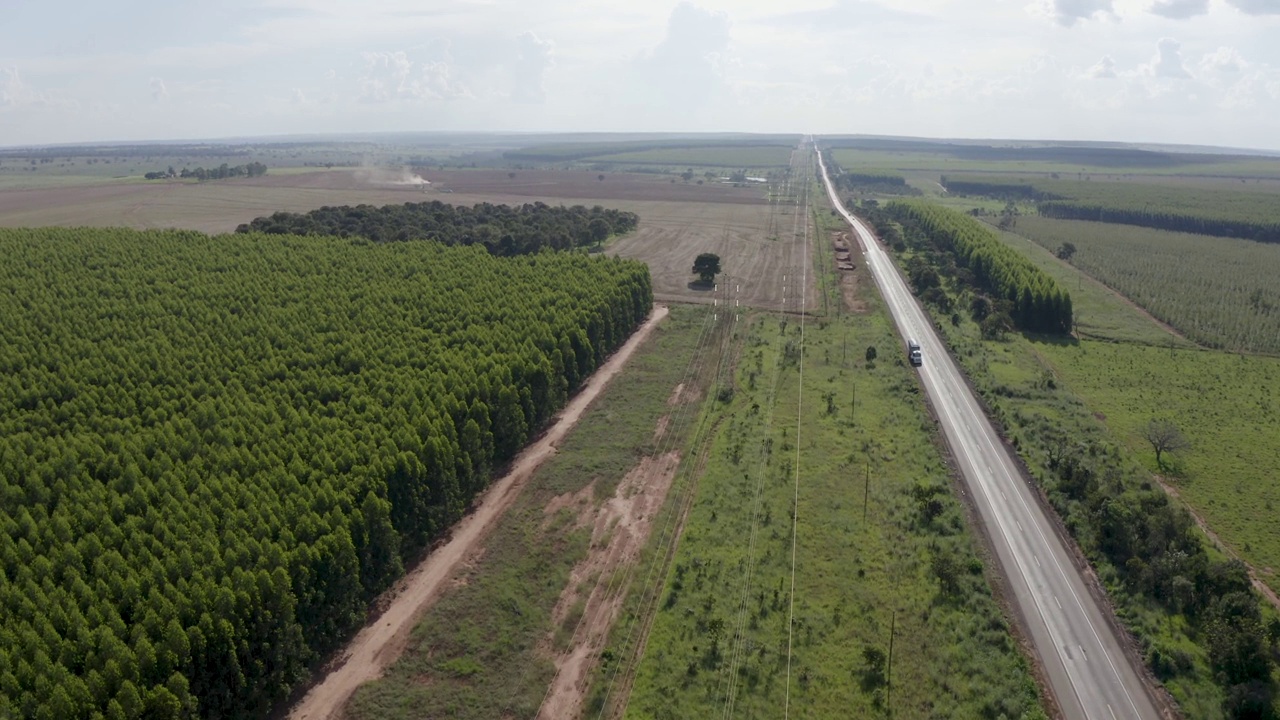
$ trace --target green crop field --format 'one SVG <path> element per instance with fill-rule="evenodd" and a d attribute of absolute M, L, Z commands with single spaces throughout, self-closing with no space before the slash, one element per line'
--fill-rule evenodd
<path fill-rule="evenodd" d="M 1280 245 L 1111 224 L 1032 217 L 1018 218 L 1015 232 L 1054 252 L 1069 241 L 1077 248 L 1070 262 L 1118 291 L 1201 345 L 1235 351 L 1280 353 L 1280 251 Z"/>
<path fill-rule="evenodd" d="M 1280 194 L 1231 187 L 1204 188 L 1167 184 L 1144 184 L 1128 182 L 1094 182 L 984 175 L 948 175 L 942 177 L 941 184 L 954 194 L 1036 202 L 1037 213 L 1045 217 L 1115 223 L 1280 244 L 1280 210 L 1276 207 Z"/>
<path fill-rule="evenodd" d="M 581 162 L 600 163 L 612 163 L 622 165 L 658 165 L 676 168 L 697 167 L 711 167 L 735 169 L 750 168 L 780 168 L 789 166 L 792 148 L 787 146 L 704 146 L 675 149 L 652 149 L 620 153 L 605 153 L 586 157 Z"/>
<path fill-rule="evenodd" d="M 802 331 L 796 319 L 754 318 L 736 372 L 736 388 L 711 447 L 711 461 L 699 482 L 682 539 L 666 581 L 625 716 L 637 718 L 704 717 L 731 711 L 745 717 L 776 716 L 786 702 L 797 717 L 873 717 L 889 711 L 900 717 L 1042 717 L 1035 685 L 986 583 L 982 563 L 945 469 L 914 377 L 899 357 L 899 344 L 882 310 L 869 314 L 808 322 Z M 792 511 L 797 517 L 794 624 L 790 626 Z M 608 667 L 591 712 L 612 688 Z M 894 635 L 892 666 L 885 666 L 891 631 Z M 878 360 L 865 362 L 869 346 L 878 348 Z"/>
<path fill-rule="evenodd" d="M 1117 297 L 1117 292 L 1055 256 L 1051 250 L 1057 250 L 1060 244 L 1046 248 L 1017 233 L 1022 232 L 1030 233 L 1030 221 L 1040 220 L 1033 217 L 1018 217 L 1012 232 L 997 231 L 1001 240 L 1021 252 L 1043 271 L 1050 275 L 1071 294 L 1073 305 L 1074 329 L 1079 337 L 1117 342 L 1130 342 L 1168 347 L 1171 343 L 1177 347 L 1194 347 L 1193 343 L 1173 335 L 1132 306 Z"/>
<path fill-rule="evenodd" d="M 1055 173 L 1079 177 L 1120 176 L 1144 177 L 1193 176 L 1212 178 L 1280 179 L 1280 159 L 1266 158 L 1185 155 L 1173 155 L 1174 161 L 1149 166 L 1101 164 L 1096 162 L 1038 158 L 1016 159 L 983 158 L 978 154 L 967 155 L 936 151 L 837 148 L 832 151 L 838 163 L 848 167 L 863 165 L 891 168 L 904 171 L 930 171 L 938 174 L 981 172 L 1046 176 Z"/>
<path fill-rule="evenodd" d="M 1280 218 L 1280 209 L 1276 208 L 1277 193 L 1260 190 L 1250 185 L 1212 189 L 1197 187 L 1185 187 L 1174 184 L 1106 181 L 1082 181 L 1073 179 L 1027 178 L 993 175 L 952 174 L 947 176 L 944 185 L 957 184 L 986 185 L 992 192 L 981 191 L 974 194 L 992 194 L 1006 188 L 1010 190 L 1032 189 L 1047 197 L 1071 200 L 1086 204 L 1105 204 L 1109 206 L 1131 206 L 1139 209 L 1148 208 L 1153 212 L 1173 212 L 1265 222 Z"/>

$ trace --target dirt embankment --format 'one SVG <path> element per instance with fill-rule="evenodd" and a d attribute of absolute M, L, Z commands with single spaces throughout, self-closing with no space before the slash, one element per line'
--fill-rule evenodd
<path fill-rule="evenodd" d="M 438 598 L 448 579 L 464 558 L 469 556 L 519 494 L 535 470 L 554 453 L 557 445 L 578 421 L 585 410 L 620 370 L 668 312 L 667 306 L 657 306 L 642 326 L 591 378 L 586 385 L 571 401 L 545 435 L 516 458 L 508 474 L 492 484 L 477 504 L 475 511 L 452 528 L 450 540 L 432 553 L 388 593 L 392 598 L 383 613 L 361 630 L 344 651 L 332 671 L 321 681 L 314 685 L 288 715 L 291 720 L 333 720 L 340 717 L 347 700 L 361 684 L 377 678 L 400 656 L 418 619 Z"/>
<path fill-rule="evenodd" d="M 613 582 L 614 577 L 636 562 L 651 532 L 654 521 L 665 500 L 680 461 L 680 452 L 673 451 L 658 457 L 645 457 L 619 482 L 614 495 L 602 505 L 592 519 L 590 511 L 579 514 L 580 526 L 591 525 L 592 533 L 588 555 L 572 569 L 568 583 L 552 612 L 553 626 L 560 627 L 573 620 L 572 614 L 581 611 L 567 649 L 554 649 L 554 636 L 547 638 L 542 648 L 554 659 L 557 672 L 537 717 L 552 720 L 580 717 L 591 672 L 625 600 L 626 582 Z M 547 508 L 562 507 L 574 500 L 557 498 Z"/>

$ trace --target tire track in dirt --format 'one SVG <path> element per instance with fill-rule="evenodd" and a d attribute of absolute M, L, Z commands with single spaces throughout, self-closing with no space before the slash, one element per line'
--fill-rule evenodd
<path fill-rule="evenodd" d="M 616 375 L 669 311 L 666 306 L 658 306 L 628 341 L 594 373 L 585 386 L 567 405 L 551 428 L 538 440 L 519 454 L 506 475 L 491 485 L 481 498 L 475 510 L 452 528 L 449 541 L 433 552 L 387 594 L 393 598 L 383 613 L 363 628 L 344 650 L 335 669 L 310 689 L 288 714 L 289 720 L 334 720 L 341 717 L 346 702 L 360 685 L 378 678 L 402 653 L 419 618 L 439 597 L 453 571 L 478 545 L 513 502 L 536 469 L 555 452 L 557 445 L 576 424 L 586 409 Z"/>
<path fill-rule="evenodd" d="M 606 501 L 595 515 L 589 553 L 571 572 L 568 584 L 552 612 L 553 625 L 559 626 L 583 597 L 578 587 L 593 576 L 603 577 L 635 563 L 648 539 L 679 465 L 681 455 L 677 449 L 660 456 L 643 458 L 619 483 L 613 497 Z M 624 604 L 625 592 L 608 593 L 609 588 L 597 583 L 585 599 L 582 624 L 576 634 L 580 640 L 554 656 L 557 673 L 538 716 L 550 720 L 580 716 L 593 661 L 604 649 L 610 631 Z"/>

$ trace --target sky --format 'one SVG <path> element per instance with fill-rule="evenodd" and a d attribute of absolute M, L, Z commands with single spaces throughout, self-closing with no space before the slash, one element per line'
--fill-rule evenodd
<path fill-rule="evenodd" d="M 0 0 L 0 146 L 78 142 L 218 138 L 288 134 L 405 131 L 779 132 L 1178 143 L 1280 149 L 1280 0 L 591 0 Z"/>

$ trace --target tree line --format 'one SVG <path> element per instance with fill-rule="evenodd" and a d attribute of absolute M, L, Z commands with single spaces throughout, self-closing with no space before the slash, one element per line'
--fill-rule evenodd
<path fill-rule="evenodd" d="M 1136 207 L 1117 202 L 1056 200 L 1038 203 L 1039 214 L 1049 218 L 1091 221 L 1132 225 L 1172 231 L 1245 239 L 1266 243 L 1280 243 L 1280 221 L 1270 221 L 1235 219 L 1210 215 L 1182 212 L 1169 208 Z"/>
<path fill-rule="evenodd" d="M 902 174 L 893 170 L 863 167 L 853 170 L 847 170 L 834 161 L 833 153 L 827 152 L 826 163 L 831 170 L 832 182 L 838 190 L 867 195 L 908 195 L 917 196 L 922 194 L 920 190 L 909 185 Z"/>
<path fill-rule="evenodd" d="M 1049 218 L 1078 220 L 1131 225 L 1178 232 L 1245 239 L 1268 243 L 1280 243 L 1280 216 L 1273 194 L 1217 189 L 1147 185 L 1131 182 L 1065 180 L 1054 177 L 1032 179 L 963 175 L 942 177 L 941 183 L 949 192 L 1015 200 L 1036 201 L 1039 214 Z"/>
<path fill-rule="evenodd" d="M 481 245 L 494 255 L 509 256 L 535 253 L 545 248 L 561 250 L 598 245 L 613 235 L 630 232 L 638 226 L 639 218 L 635 213 L 598 206 L 553 206 L 540 202 L 515 206 L 481 203 L 472 207 L 458 206 L 436 201 L 376 207 L 369 205 L 323 207 L 304 214 L 278 212 L 237 227 L 237 233 L 257 232 L 271 234 L 357 236 L 377 242 L 418 240 L 431 240 L 448 245 Z"/>
<path fill-rule="evenodd" d="M 193 170 L 184 167 L 181 171 L 177 171 L 171 166 L 165 171 L 156 171 L 145 173 L 144 179 L 151 180 L 179 178 L 184 179 L 195 179 L 199 181 L 216 180 L 238 177 L 257 177 L 265 175 L 268 169 L 266 165 L 258 162 L 253 162 L 243 165 L 229 166 L 226 162 L 215 168 L 206 169 L 202 167 L 198 167 Z"/>
<path fill-rule="evenodd" d="M 1015 250 L 1002 243 L 990 228 L 959 212 L 921 201 L 894 201 L 884 206 L 883 211 L 887 217 L 901 225 L 906 235 L 918 235 L 938 250 L 954 258 L 954 264 L 966 272 L 955 275 L 1007 305 L 1009 315 L 1016 327 L 1028 331 L 1068 335 L 1072 328 L 1072 302 L 1069 294 L 1052 278 Z M 921 290 L 920 278 L 916 278 L 917 290 Z"/>
<path fill-rule="evenodd" d="M 944 175 L 940 179 L 940 184 L 950 193 L 965 195 L 975 195 L 991 197 L 1006 200 L 1031 200 L 1056 199 L 1061 197 L 1038 188 L 1029 181 L 1017 179 L 966 177 L 955 178 Z"/>
<path fill-rule="evenodd" d="M 576 253 L 542 253 L 516 258 L 496 258 L 478 247 L 447 247 L 431 242 L 374 244 L 331 237 L 82 229 L 0 230 L 0 312 L 6 319 L 0 366 L 0 718 L 262 718 L 306 675 L 308 667 L 361 623 L 369 601 L 403 573 L 404 564 L 454 522 L 491 477 L 556 413 L 576 387 L 644 321 L 653 301 L 648 268 L 641 263 Z"/>

